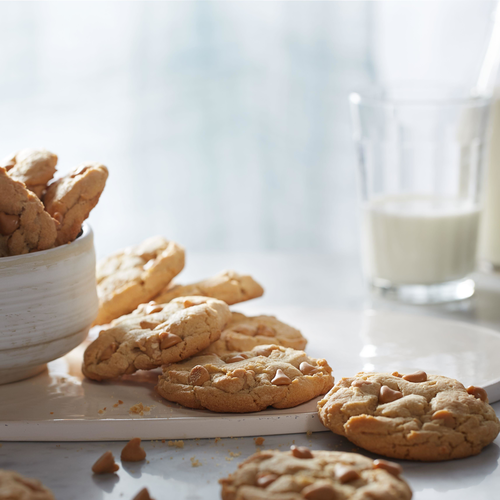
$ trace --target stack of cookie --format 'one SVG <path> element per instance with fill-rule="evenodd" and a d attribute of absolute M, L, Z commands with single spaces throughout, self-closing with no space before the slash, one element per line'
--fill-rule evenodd
<path fill-rule="evenodd" d="M 108 172 L 106 167 L 98 163 L 84 163 L 68 174 L 52 182 L 58 159 L 56 155 L 46 150 L 25 149 L 3 160 L 0 164 L 0 257 L 18 255 L 48 249 L 71 242 L 80 234 L 82 224 L 97 203 L 106 183 Z"/>
<path fill-rule="evenodd" d="M 311 358 L 302 350 L 307 342 L 298 330 L 271 316 L 250 317 L 231 311 L 228 306 L 262 296 L 263 288 L 251 277 L 228 271 L 196 283 L 185 285 L 173 284 L 172 279 L 184 268 L 184 249 L 177 244 L 160 237 L 153 237 L 136 246 L 116 253 L 98 264 L 97 281 L 100 309 L 95 324 L 102 325 L 99 337 L 86 348 L 82 371 L 88 378 L 99 381 L 116 378 L 136 371 L 164 367 L 157 386 L 158 393 L 166 399 L 191 408 L 203 408 L 218 412 L 250 412 L 262 410 L 269 406 L 280 408 L 293 407 L 328 392 L 333 386 L 331 369 L 325 360 Z"/>

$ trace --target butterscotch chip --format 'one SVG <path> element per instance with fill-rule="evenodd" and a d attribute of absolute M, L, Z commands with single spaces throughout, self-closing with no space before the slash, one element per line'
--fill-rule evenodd
<path fill-rule="evenodd" d="M 108 171 L 106 167 L 98 163 L 86 163 L 67 175 L 57 180 L 49 185 L 43 197 L 43 202 L 48 213 L 53 216 L 57 215 L 60 224 L 58 226 L 56 244 L 61 245 L 71 242 L 77 237 L 81 230 L 82 223 L 86 220 L 92 210 L 97 204 L 105 186 L 108 175 Z"/>
<path fill-rule="evenodd" d="M 403 395 L 400 391 L 391 389 L 390 387 L 383 385 L 385 386 L 381 386 L 379 396 L 379 403 L 382 404 L 388 403 L 394 401 L 403 397 Z"/>
<path fill-rule="evenodd" d="M 327 451 L 315 451 L 313 456 L 305 460 L 296 456 L 291 452 L 270 451 L 253 455 L 239 465 L 236 471 L 228 477 L 220 480 L 223 500 L 341 500 L 357 499 L 410 500 L 412 493 L 406 482 L 401 477 L 392 475 L 388 470 L 381 468 L 374 468 L 374 461 L 359 454 Z M 347 469 L 352 479 L 340 478 L 337 471 Z"/>
<path fill-rule="evenodd" d="M 394 476 L 397 477 L 402 473 L 402 467 L 398 464 L 381 459 L 378 459 L 374 461 L 373 466 L 375 469 L 379 468 L 383 469 L 387 471 Z"/>
<path fill-rule="evenodd" d="M 304 459 L 308 459 L 313 458 L 313 455 L 311 451 L 306 447 L 300 446 L 298 447 L 294 445 L 290 447 L 292 454 L 294 457 Z"/>
<path fill-rule="evenodd" d="M 141 461 L 146 458 L 146 454 L 145 450 L 141 446 L 141 438 L 133 438 L 128 442 L 122 450 L 121 455 L 121 461 L 134 462 Z"/>
<path fill-rule="evenodd" d="M 99 337 L 88 346 L 85 352 L 82 370 L 86 377 L 96 380 L 113 379 L 124 374 L 130 374 L 140 369 L 147 370 L 163 365 L 180 361 L 196 354 L 218 339 L 221 331 L 230 318 L 229 308 L 224 302 L 214 299 L 197 297 L 199 304 L 185 308 L 185 298 L 179 298 L 161 306 L 161 311 L 147 314 L 147 306 L 139 308 L 131 314 L 113 321 L 111 325 L 100 333 Z M 144 321 L 148 321 L 147 330 L 140 326 Z M 158 325 L 151 330 L 148 323 L 154 323 Z"/>
<path fill-rule="evenodd" d="M 436 375 L 427 375 L 426 380 L 418 383 L 386 373 L 359 373 L 354 377 L 341 379 L 337 384 L 318 404 L 319 417 L 323 424 L 335 433 L 346 437 L 357 446 L 386 457 L 426 461 L 436 461 L 467 457 L 479 453 L 482 448 L 494 440 L 500 431 L 500 423 L 493 409 L 489 404 L 469 393 L 461 383 L 453 379 Z M 399 397 L 389 402 L 380 396 L 384 387 L 389 395 L 396 393 Z"/>
<path fill-rule="evenodd" d="M 307 341 L 298 330 L 280 321 L 272 316 L 259 316 L 249 317 L 242 314 L 233 312 L 231 320 L 223 331 L 219 340 L 209 346 L 204 353 L 214 353 L 222 356 L 231 353 L 235 354 L 251 350 L 256 346 L 274 344 L 301 350 L 305 348 Z"/>
<path fill-rule="evenodd" d="M 143 489 L 139 491 L 137 495 L 135 496 L 133 500 L 154 500 L 150 495 L 148 490 L 147 488 L 143 488 Z"/>
<path fill-rule="evenodd" d="M 166 303 L 178 297 L 195 296 L 200 296 L 211 297 L 225 302 L 229 305 L 231 305 L 259 297 L 264 293 L 263 288 L 250 276 L 241 275 L 233 271 L 225 271 L 215 276 L 193 284 L 187 285 L 183 285 L 171 284 L 164 288 L 155 298 L 156 303 Z"/>
<path fill-rule="evenodd" d="M 26 188 L 23 183 L 15 180 L 8 175 L 4 168 L 0 168 L 0 257 L 18 255 L 48 249 L 54 246 L 56 238 L 56 222 L 44 209 L 43 205 L 36 195 Z"/>
<path fill-rule="evenodd" d="M 342 484 L 359 479 L 360 477 L 359 472 L 355 469 L 351 467 L 341 465 L 335 469 L 335 474 L 338 479 Z"/>
<path fill-rule="evenodd" d="M 306 362 L 302 362 L 299 368 L 301 372 L 305 375 L 308 375 L 313 374 L 317 372 L 317 368 L 313 366 Z"/>
<path fill-rule="evenodd" d="M 427 374 L 423 371 L 419 370 L 411 374 L 409 374 L 402 376 L 403 379 L 410 382 L 420 383 L 421 382 L 425 382 L 427 379 Z"/>
<path fill-rule="evenodd" d="M 92 467 L 92 471 L 96 474 L 100 474 L 113 473 L 119 470 L 119 465 L 115 463 L 113 454 L 109 451 L 107 451 L 96 461 Z"/>
<path fill-rule="evenodd" d="M 156 388 L 158 393 L 167 400 L 192 408 L 203 408 L 218 412 L 244 413 L 262 410 L 269 406 L 277 408 L 289 408 L 305 402 L 329 390 L 333 384 L 331 369 L 324 359 L 309 358 L 304 352 L 280 346 L 259 346 L 252 350 L 242 353 L 244 359 L 235 362 L 232 355 L 222 358 L 214 354 L 199 355 L 180 363 L 164 366 Z M 299 369 L 300 364 L 305 361 L 316 368 L 317 372 L 312 375 L 305 376 Z"/>
<path fill-rule="evenodd" d="M 51 491 L 47 488 L 39 481 L 35 479 L 25 477 L 18 473 L 13 471 L 0 469 L 0 499 L 5 500 L 55 500 L 55 498 Z"/>
<path fill-rule="evenodd" d="M 145 314 L 152 314 L 162 310 L 162 306 L 155 302 L 147 303 L 184 268 L 184 249 L 176 243 L 157 236 L 148 239 L 139 245 L 127 248 L 99 261 L 96 272 L 99 309 L 95 324 L 107 324 L 119 317 L 132 312 L 142 303 Z"/>
<path fill-rule="evenodd" d="M 20 151 L 14 154 L 9 156 L 0 162 L 0 166 L 6 169 L 10 177 L 25 184 L 26 188 L 33 192 L 40 199 L 44 191 L 55 172 L 58 159 L 56 155 L 44 149 L 37 150 L 29 148 Z"/>
<path fill-rule="evenodd" d="M 483 388 L 472 386 L 471 386 L 467 388 L 467 392 L 477 398 L 484 402 L 488 403 L 488 397 L 486 392 Z"/>
<path fill-rule="evenodd" d="M 263 444 L 265 440 L 265 438 L 261 437 L 258 437 L 254 438 L 255 445 L 259 446 Z"/>

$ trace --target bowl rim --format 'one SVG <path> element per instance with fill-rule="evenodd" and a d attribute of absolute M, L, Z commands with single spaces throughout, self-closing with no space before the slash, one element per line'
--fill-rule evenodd
<path fill-rule="evenodd" d="M 37 259 L 49 254 L 54 256 L 58 255 L 62 258 L 65 254 L 72 253 L 81 246 L 85 246 L 89 240 L 92 241 L 93 237 L 93 232 L 91 227 L 86 221 L 82 225 L 82 234 L 73 241 L 63 245 L 45 250 L 38 251 L 25 254 L 4 257 L 0 257 L 0 268 L 3 263 L 11 263 L 20 260 Z"/>

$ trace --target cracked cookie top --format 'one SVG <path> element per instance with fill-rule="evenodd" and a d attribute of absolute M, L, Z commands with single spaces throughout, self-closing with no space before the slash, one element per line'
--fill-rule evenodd
<path fill-rule="evenodd" d="M 304 349 L 308 341 L 302 335 L 300 331 L 280 321 L 276 318 L 272 316 L 259 316 L 249 317 L 240 313 L 232 312 L 232 318 L 230 322 L 223 331 L 219 340 L 212 344 L 204 353 L 212 353 L 223 355 L 234 352 L 248 351 L 259 345 L 274 344 L 297 349 Z"/>
<path fill-rule="evenodd" d="M 401 467 L 397 464 L 381 460 L 374 460 L 355 453 L 310 450 L 305 447 L 292 446 L 289 452 L 267 451 L 254 454 L 238 466 L 237 470 L 227 478 L 220 479 L 223 500 L 354 500 L 410 500 L 412 493 L 406 482 L 400 477 Z"/>
<path fill-rule="evenodd" d="M 185 285 L 172 284 L 167 286 L 154 300 L 159 303 L 164 303 L 168 302 L 174 298 L 182 296 L 193 296 L 197 295 L 211 297 L 224 301 L 229 305 L 245 301 L 262 296 L 264 292 L 263 288 L 250 276 L 246 275 L 242 275 L 230 270 L 226 270 L 217 275 L 193 284 Z"/>
<path fill-rule="evenodd" d="M 45 250 L 53 247 L 56 239 L 56 222 L 44 209 L 42 203 L 34 193 L 27 189 L 23 183 L 15 180 L 9 176 L 4 168 L 0 168 L 0 257 L 18 255 L 41 250 Z"/>
<path fill-rule="evenodd" d="M 24 477 L 20 474 L 14 471 L 4 470 L 0 470 L 0 499 L 19 500 L 55 500 L 52 492 L 36 479 L 28 478 Z"/>
<path fill-rule="evenodd" d="M 40 198 L 45 190 L 48 183 L 54 175 L 58 159 L 56 155 L 44 149 L 37 150 L 37 149 L 28 148 L 9 156 L 0 162 L 0 166 L 6 169 L 10 177 L 16 180 L 24 183 L 26 187 Z"/>
<path fill-rule="evenodd" d="M 413 460 L 434 461 L 461 458 L 477 454 L 499 434 L 500 424 L 493 409 L 488 403 L 486 392 L 478 387 L 465 388 L 461 383 L 453 379 L 437 375 L 429 375 L 421 371 L 405 375 L 397 373 L 360 373 L 351 378 L 343 378 L 318 404 L 319 416 L 324 425 L 334 432 L 344 436 L 357 445 L 372 452 L 390 457 Z"/>
<path fill-rule="evenodd" d="M 211 410 L 217 412 L 233 412 L 238 413 L 259 411 L 271 406 L 278 408 L 287 408 L 299 405 L 327 392 L 334 385 L 331 369 L 325 360 L 310 358 L 305 352 L 275 345 L 266 345 L 256 347 L 250 351 L 219 357 L 215 354 L 200 355 L 183 362 L 164 367 L 157 386 L 158 393 L 167 400 L 179 403 L 186 407 Z"/>
<path fill-rule="evenodd" d="M 105 324 L 123 315 L 130 313 L 141 304 L 149 301 L 183 269 L 185 260 L 184 249 L 179 245 L 160 236 L 155 236 L 148 239 L 138 245 L 126 248 L 98 262 L 96 273 L 99 302 L 99 312 L 94 324 Z"/>
<path fill-rule="evenodd" d="M 175 299 L 167 304 L 144 304 L 131 314 L 118 319 L 100 333 L 98 338 L 88 346 L 85 352 L 82 370 L 86 377 L 96 380 L 112 379 L 125 374 L 130 374 L 140 369 L 147 370 L 169 363 L 180 361 L 196 354 L 218 339 L 222 330 L 231 317 L 228 306 L 223 302 L 215 299 L 202 297 L 184 297 Z"/>
<path fill-rule="evenodd" d="M 82 224 L 96 205 L 105 186 L 108 175 L 108 171 L 106 167 L 98 163 L 83 163 L 70 173 L 55 181 L 49 185 L 43 197 L 45 208 L 50 215 L 59 222 L 56 245 L 62 245 L 73 241 L 80 233 Z"/>

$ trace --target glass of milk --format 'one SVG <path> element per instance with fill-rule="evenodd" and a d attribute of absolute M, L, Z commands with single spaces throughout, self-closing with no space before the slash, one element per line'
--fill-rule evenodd
<path fill-rule="evenodd" d="M 362 206 L 362 253 L 364 270 L 370 286 L 375 292 L 407 302 L 424 304 L 464 299 L 474 294 L 474 283 L 470 276 L 475 267 L 482 192 L 485 148 L 488 125 L 489 99 L 460 97 L 461 92 L 443 88 L 398 87 L 385 90 L 372 96 L 350 95 L 354 135 L 357 150 Z"/>

